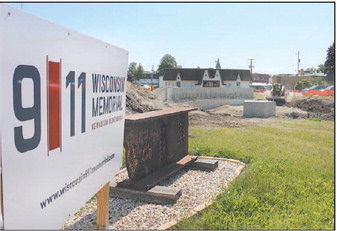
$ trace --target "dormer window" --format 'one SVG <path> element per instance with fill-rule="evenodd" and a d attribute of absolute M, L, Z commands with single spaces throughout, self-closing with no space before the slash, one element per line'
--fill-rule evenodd
<path fill-rule="evenodd" d="M 181 81 L 180 73 L 178 73 L 176 80 L 177 81 Z"/>
<path fill-rule="evenodd" d="M 241 79 L 240 80 L 240 76 L 239 73 L 236 81 L 236 87 L 240 87 L 240 83 Z"/>

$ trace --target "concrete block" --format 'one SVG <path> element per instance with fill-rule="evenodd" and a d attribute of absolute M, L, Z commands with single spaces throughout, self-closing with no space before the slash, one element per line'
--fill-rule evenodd
<path fill-rule="evenodd" d="M 274 101 L 258 100 L 248 100 L 244 101 L 244 108 L 243 117 L 248 118 L 256 117 L 259 118 L 266 118 L 277 115 L 276 114 L 276 104 Z"/>
<path fill-rule="evenodd" d="M 162 197 L 167 197 L 177 199 L 182 195 L 182 192 L 180 188 L 175 188 L 163 186 L 156 186 L 149 190 L 148 189 L 148 193 L 159 195 L 164 196 Z"/>
<path fill-rule="evenodd" d="M 208 159 L 197 159 L 197 160 L 193 162 L 190 166 L 192 169 L 196 169 L 211 170 L 211 171 L 215 170 L 218 166 L 218 160 Z"/>
<path fill-rule="evenodd" d="M 156 186 L 151 189 L 147 191 L 142 191 L 126 188 L 114 187 L 110 187 L 110 196 L 119 198 L 136 200 L 141 201 L 153 203 L 163 204 L 167 204 L 174 203 L 179 199 L 182 194 L 182 193 L 181 189 L 177 188 L 168 187 L 162 186 Z"/>

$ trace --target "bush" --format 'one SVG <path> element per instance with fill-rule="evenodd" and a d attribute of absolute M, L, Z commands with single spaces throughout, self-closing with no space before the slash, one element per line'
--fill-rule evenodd
<path fill-rule="evenodd" d="M 315 85 L 323 85 L 327 84 L 325 80 L 324 81 L 322 77 L 313 77 L 315 78 L 305 79 L 301 80 L 296 83 L 295 88 L 297 90 L 302 90 L 306 88 L 308 88 Z"/>

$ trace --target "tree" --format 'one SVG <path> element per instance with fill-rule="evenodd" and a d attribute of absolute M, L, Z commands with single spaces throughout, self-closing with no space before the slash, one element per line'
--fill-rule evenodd
<path fill-rule="evenodd" d="M 157 72 L 159 75 L 163 75 L 165 71 L 165 69 L 170 68 L 176 68 L 178 67 L 177 63 L 175 59 L 172 55 L 168 54 L 167 54 L 163 56 L 158 67 Z"/>
<path fill-rule="evenodd" d="M 313 77 L 315 78 L 305 79 L 301 80 L 296 83 L 295 88 L 297 90 L 302 90 L 306 88 L 308 88 L 315 85 L 323 85 L 327 83 L 322 79 L 324 78 L 318 77 Z"/>
<path fill-rule="evenodd" d="M 127 80 L 132 82 L 133 81 L 135 77 L 135 73 L 137 72 L 137 63 L 135 62 L 131 62 L 129 65 L 127 77 Z"/>
<path fill-rule="evenodd" d="M 324 73 L 327 74 L 327 79 L 328 81 L 333 83 L 334 82 L 334 78 L 335 62 L 335 50 L 334 43 L 328 48 L 327 53 L 327 55 L 326 60 L 324 64 Z"/>
<path fill-rule="evenodd" d="M 136 62 L 131 62 L 128 69 L 127 80 L 132 82 L 138 80 L 143 77 L 144 71 L 144 70 L 141 64 L 139 62 L 138 67 Z"/>
<path fill-rule="evenodd" d="M 317 72 L 320 73 L 324 73 L 325 68 L 324 65 L 325 64 L 320 64 L 319 66 L 318 64 Z"/>
<path fill-rule="evenodd" d="M 141 64 L 138 64 L 137 69 L 135 75 L 135 79 L 138 80 L 142 78 L 144 74 L 144 70 Z"/>

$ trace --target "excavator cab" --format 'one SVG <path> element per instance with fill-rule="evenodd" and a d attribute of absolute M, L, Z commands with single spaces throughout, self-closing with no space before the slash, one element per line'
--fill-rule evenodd
<path fill-rule="evenodd" d="M 273 84 L 272 96 L 284 96 L 285 94 L 285 89 L 283 85 L 281 84 Z"/>

